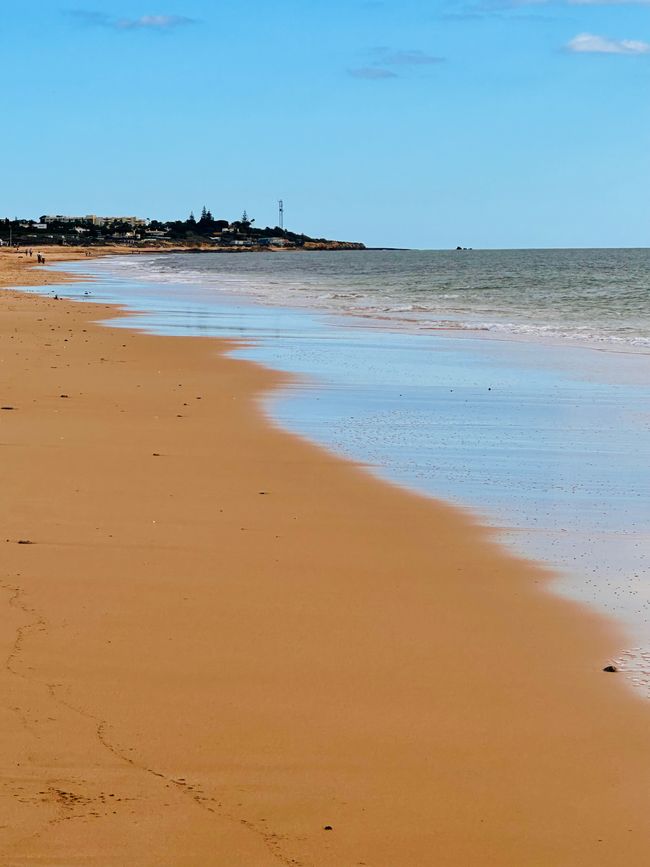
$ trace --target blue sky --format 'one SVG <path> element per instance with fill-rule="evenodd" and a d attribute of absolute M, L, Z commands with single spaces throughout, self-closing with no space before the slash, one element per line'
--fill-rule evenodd
<path fill-rule="evenodd" d="M 245 207 L 261 226 L 277 222 L 276 199 L 285 199 L 286 225 L 294 230 L 380 245 L 429 247 L 646 246 L 650 235 L 649 209 L 650 147 L 650 2 L 523 2 L 519 0 L 288 0 L 246 4 L 212 0 L 31 0 L 30 4 L 4 3 L 0 21 L 1 139 L 0 215 L 27 216 L 49 213 L 120 213 L 173 219 L 206 205 L 217 215 L 235 219 Z"/>

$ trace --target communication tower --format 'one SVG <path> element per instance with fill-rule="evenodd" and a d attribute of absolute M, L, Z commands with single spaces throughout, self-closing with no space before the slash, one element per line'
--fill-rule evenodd
<path fill-rule="evenodd" d="M 278 201 L 279 220 L 278 224 L 280 229 L 284 230 L 284 204 L 282 199 Z"/>

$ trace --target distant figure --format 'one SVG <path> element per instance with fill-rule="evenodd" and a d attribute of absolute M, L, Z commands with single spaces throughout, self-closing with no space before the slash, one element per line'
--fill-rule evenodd
<path fill-rule="evenodd" d="M 37 261 L 40 265 L 42 259 L 41 255 L 39 252 L 37 255 Z"/>

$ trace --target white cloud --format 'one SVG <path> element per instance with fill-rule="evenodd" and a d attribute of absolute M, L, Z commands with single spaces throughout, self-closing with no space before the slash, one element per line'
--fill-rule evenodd
<path fill-rule="evenodd" d="M 588 53 L 630 55 L 641 55 L 650 53 L 650 43 L 628 39 L 618 40 L 587 33 L 582 33 L 571 39 L 565 48 L 574 53 Z"/>

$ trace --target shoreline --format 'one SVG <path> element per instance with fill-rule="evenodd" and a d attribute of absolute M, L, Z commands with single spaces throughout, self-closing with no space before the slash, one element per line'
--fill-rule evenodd
<path fill-rule="evenodd" d="M 299 292 L 277 295 L 277 278 L 262 291 L 258 289 L 253 291 L 243 289 L 238 279 L 233 286 L 229 280 L 237 271 L 220 271 L 219 292 L 253 300 L 257 303 L 280 307 L 290 307 L 363 323 L 365 327 L 374 328 L 393 333 L 438 334 L 540 345 L 545 346 L 571 347 L 638 356 L 650 356 L 649 338 L 640 336 L 628 339 L 607 331 L 579 334 L 560 329 L 558 323 L 547 323 L 535 327 L 532 322 L 508 318 L 496 311 L 488 312 L 478 320 L 465 309 L 415 310 L 398 306 L 394 308 L 379 306 L 373 308 L 370 296 L 366 299 L 371 306 L 336 305 L 338 287 L 334 283 L 313 294 L 314 287 L 309 287 L 305 297 Z M 209 272 L 197 271 L 187 285 L 200 286 Z M 153 270 L 152 275 L 165 282 L 165 275 Z M 385 251 L 392 252 L 428 253 L 432 251 Z M 257 274 L 254 268 L 249 275 L 254 282 Z M 145 279 L 148 283 L 152 278 L 138 275 L 138 279 Z M 353 297 L 356 290 L 353 282 L 350 287 Z M 129 257 L 122 254 L 122 258 L 128 261 Z M 171 255 L 183 251 L 170 251 Z"/>
<path fill-rule="evenodd" d="M 55 285 L 66 282 L 88 282 L 74 273 L 41 271 L 35 257 L 37 252 L 45 252 L 46 265 L 70 262 L 87 262 L 111 256 L 127 255 L 122 247 L 93 248 L 89 251 L 82 248 L 76 248 L 38 246 L 33 248 L 35 256 L 29 257 L 24 249 L 0 248 L 0 289 L 10 288 L 16 286 L 38 286 Z M 152 254 L 157 250 L 147 249 L 145 250 L 131 251 L 133 255 Z"/>
<path fill-rule="evenodd" d="M 255 401 L 287 378 L 225 354 L 233 342 L 150 336 L 95 325 L 97 308 L 16 292 L 3 292 L 2 334 L 4 378 L 2 443 L 14 459 L 6 472 L 4 604 L 8 616 L 0 631 L 6 662 L 2 727 L 5 830 L 0 850 L 8 863 L 238 863 L 246 864 L 513 865 L 644 863 L 650 853 L 645 794 L 648 710 L 617 679 L 601 673 L 617 641 L 614 626 L 579 606 L 538 591 L 548 576 L 536 565 L 510 556 L 461 511 L 388 485 L 267 421 Z M 54 284 L 53 274 L 31 272 L 28 278 Z"/>
<path fill-rule="evenodd" d="M 625 631 L 626 642 L 615 660 L 632 686 L 650 697 L 646 610 L 643 599 L 645 505 L 648 475 L 643 458 L 650 448 L 650 438 L 632 417 L 649 399 L 647 368 L 639 354 L 594 353 L 591 347 L 561 346 L 544 341 L 490 340 L 488 335 L 444 332 L 434 335 L 367 325 L 354 316 L 333 316 L 303 305 L 278 306 L 258 297 L 220 289 L 220 268 L 201 285 L 188 260 L 177 256 L 162 266 L 162 282 L 153 256 L 132 265 L 128 258 L 114 256 L 97 265 L 68 266 L 95 279 L 90 294 L 94 300 L 118 304 L 126 316 L 119 325 L 153 335 L 233 337 L 248 344 L 233 354 L 298 378 L 290 385 L 267 396 L 261 404 L 273 423 L 339 455 L 362 463 L 367 471 L 391 483 L 468 510 L 482 524 L 496 529 L 500 543 L 518 556 L 543 564 L 556 574 L 551 591 L 601 612 Z M 71 301 L 81 297 L 74 284 L 59 291 Z M 629 419 L 623 430 L 610 430 L 615 415 Z M 521 439 L 521 406 L 526 406 L 526 440 Z M 550 477 L 540 477 L 539 466 L 547 466 Z M 558 443 L 563 442 L 563 459 L 558 462 Z M 463 440 L 462 452 L 453 449 L 456 440 Z M 171 279 L 177 268 L 180 284 Z"/>
<path fill-rule="evenodd" d="M 440 325 L 431 324 L 425 326 L 416 319 L 399 319 L 374 312 L 362 312 L 351 308 L 346 310 L 303 303 L 297 304 L 295 298 L 291 307 L 333 318 L 361 322 L 366 327 L 394 334 L 448 335 L 460 339 L 473 339 L 557 348 L 584 350 L 633 358 L 650 357 L 650 347 L 644 344 L 618 342 L 610 337 L 591 338 L 552 334 L 534 334 L 521 331 L 493 328 L 459 320 L 461 324 L 454 326 L 443 319 Z M 70 255 L 71 248 L 60 247 L 46 248 L 54 260 L 46 264 L 59 264 L 66 261 L 85 262 L 105 258 L 124 258 L 128 260 L 134 255 L 138 256 L 238 252 L 234 250 L 206 248 L 144 248 L 132 249 L 117 246 L 102 248 L 91 248 L 92 256 Z M 241 290 L 227 288 L 223 291 L 233 297 L 274 306 L 286 306 L 288 302 L 262 299 L 255 295 L 240 294 Z M 85 281 L 89 279 L 70 272 L 47 272 L 56 274 L 53 283 Z M 431 252 L 396 248 L 366 248 L 363 252 Z M 0 248 L 0 264 L 3 256 L 9 256 L 10 252 Z M 300 252 L 338 252 L 334 250 L 323 251 L 308 249 Z M 272 252 L 295 252 L 290 249 L 278 250 Z M 28 274 L 30 269 L 25 269 L 21 274 Z M 43 285 L 38 282 L 26 285 Z M 432 252 L 451 252 L 445 250 Z"/>

